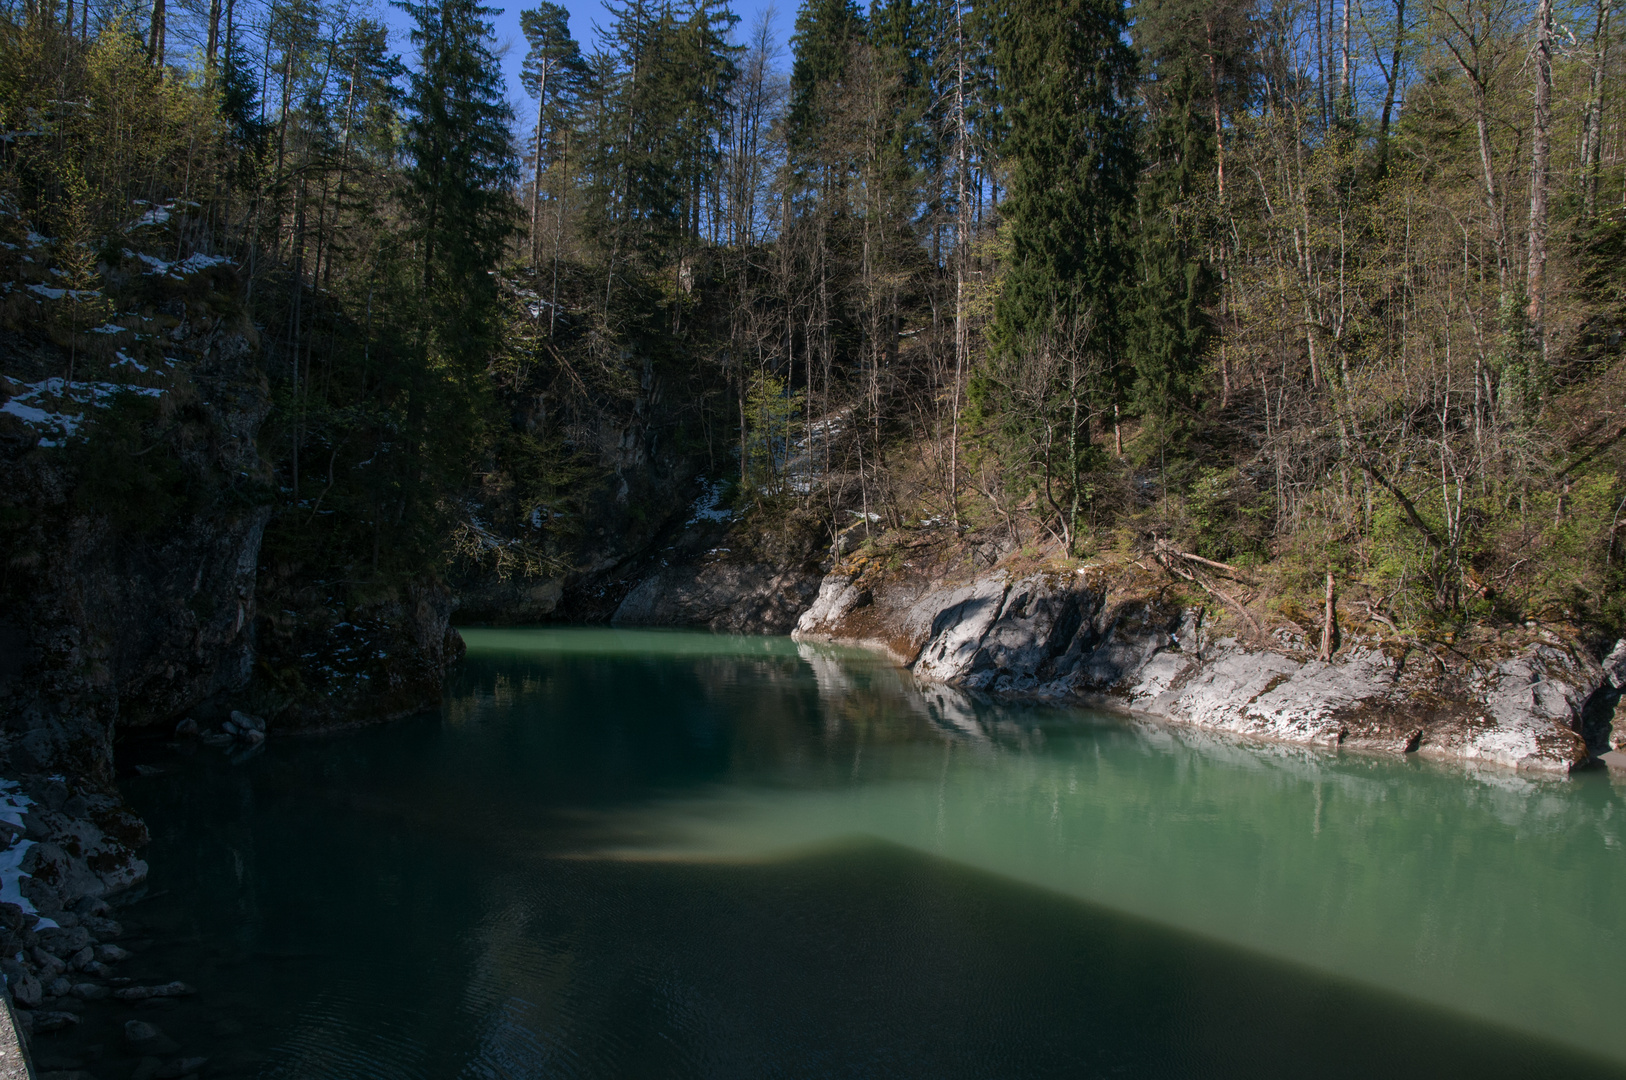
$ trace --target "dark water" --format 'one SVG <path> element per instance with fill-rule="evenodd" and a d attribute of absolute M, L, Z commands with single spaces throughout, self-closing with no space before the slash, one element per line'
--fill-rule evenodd
<path fill-rule="evenodd" d="M 129 1078 L 139 1064 L 121 1051 L 124 1019 L 155 1022 L 215 1075 L 268 1077 L 1160 1077 L 1385 1076 L 1566 1077 L 1626 1075 L 1617 1022 L 1626 1010 L 1626 802 L 1602 773 L 1557 782 L 1232 741 L 1075 711 L 991 706 L 913 684 L 877 661 L 789 644 L 664 632 L 470 631 L 470 653 L 440 715 L 322 740 L 278 738 L 243 763 L 212 751 L 164 758 L 165 774 L 128 781 L 127 795 L 153 828 L 151 894 L 118 913 L 144 948 L 127 973 L 191 981 L 201 993 L 163 1011 L 88 1004 L 78 1033 L 35 1039 L 43 1065 Z"/>

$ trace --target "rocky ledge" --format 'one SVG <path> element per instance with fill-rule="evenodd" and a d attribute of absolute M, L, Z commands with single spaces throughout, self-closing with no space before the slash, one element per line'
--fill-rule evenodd
<path fill-rule="evenodd" d="M 1065 701 L 1120 708 L 1199 728 L 1306 744 L 1359 748 L 1560 773 L 1569 772 L 1612 744 L 1608 728 L 1626 676 L 1626 641 L 1601 663 L 1576 642 L 1535 626 L 1471 650 L 1352 628 L 1328 661 L 1318 660 L 1301 630 L 1290 625 L 1251 642 L 1215 623 L 1211 609 L 1184 601 L 1154 574 L 1117 566 L 1014 574 L 1004 569 L 958 581 L 876 575 L 841 567 L 826 576 L 812 605 L 800 616 L 794 638 L 883 648 L 919 678 L 1001 696 Z"/>

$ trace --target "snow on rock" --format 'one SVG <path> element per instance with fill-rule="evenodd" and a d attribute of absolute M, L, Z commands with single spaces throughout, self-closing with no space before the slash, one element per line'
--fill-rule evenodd
<path fill-rule="evenodd" d="M 726 481 L 719 480 L 711 484 L 692 504 L 686 524 L 693 525 L 702 521 L 723 522 L 731 520 L 734 514 L 729 509 L 720 507 L 720 503 L 727 486 Z"/>
<path fill-rule="evenodd" d="M 69 382 L 61 377 L 52 377 L 38 383 L 22 384 L 23 389 L 0 406 L 0 412 L 15 417 L 31 428 L 39 429 L 44 436 L 38 445 L 56 448 L 75 435 L 84 418 L 83 412 L 69 412 L 63 407 L 107 407 L 120 393 L 132 393 L 142 396 L 157 397 L 166 392 L 161 388 L 106 382 Z M 54 409 L 43 408 L 44 404 L 54 404 Z M 135 363 L 120 355 L 124 362 Z M 146 371 L 137 364 L 138 370 Z"/>

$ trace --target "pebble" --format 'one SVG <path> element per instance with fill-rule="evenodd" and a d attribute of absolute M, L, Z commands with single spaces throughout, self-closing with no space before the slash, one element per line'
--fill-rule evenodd
<path fill-rule="evenodd" d="M 88 965 L 96 962 L 95 950 L 89 945 L 77 951 L 68 961 L 69 965 L 76 970 L 85 970 Z"/>

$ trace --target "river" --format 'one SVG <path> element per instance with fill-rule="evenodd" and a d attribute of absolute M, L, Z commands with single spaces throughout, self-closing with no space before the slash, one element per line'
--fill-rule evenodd
<path fill-rule="evenodd" d="M 788 642 L 656 630 L 465 630 L 469 650 L 439 714 L 337 736 L 272 739 L 241 762 L 212 751 L 154 757 L 163 772 L 126 781 L 126 796 L 153 828 L 148 892 L 119 912 L 140 951 L 125 974 L 188 980 L 200 994 L 149 1014 L 92 1002 L 76 1034 L 35 1039 L 43 1065 L 126 1078 L 119 1027 L 133 1015 L 157 1024 L 187 1052 L 210 1057 L 209 1075 L 267 1077 L 895 1077 L 1626 1076 L 1626 1050 L 1614 1026 L 1626 1009 L 1626 796 L 1603 771 L 1562 780 L 1229 739 L 1085 710 L 986 703 L 914 682 L 874 656 Z"/>

